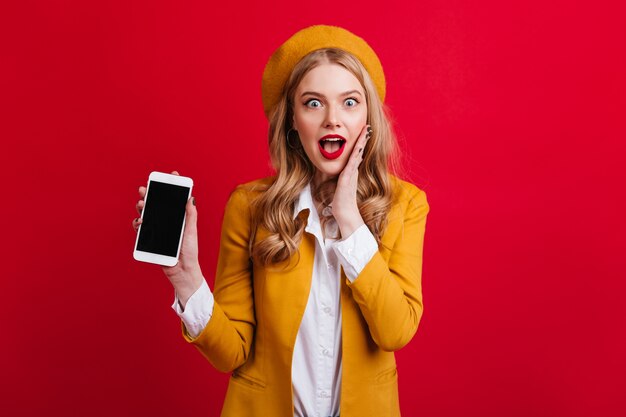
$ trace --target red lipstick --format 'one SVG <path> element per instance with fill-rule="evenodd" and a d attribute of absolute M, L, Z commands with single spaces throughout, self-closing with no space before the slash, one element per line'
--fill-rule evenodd
<path fill-rule="evenodd" d="M 336 159 L 342 155 L 347 140 L 340 135 L 336 134 L 330 134 L 326 135 L 319 140 L 319 148 L 322 155 L 327 159 L 332 160 Z M 339 146 L 339 148 L 333 151 L 327 151 L 324 147 L 334 148 L 337 146 L 332 144 L 336 142 Z"/>

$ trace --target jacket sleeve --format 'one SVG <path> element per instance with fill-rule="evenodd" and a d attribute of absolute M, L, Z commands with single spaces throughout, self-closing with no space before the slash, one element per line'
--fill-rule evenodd
<path fill-rule="evenodd" d="M 388 262 L 385 260 L 380 251 L 376 252 L 354 282 L 346 282 L 367 323 L 374 342 L 386 351 L 395 351 L 406 345 L 416 333 L 423 311 L 421 280 L 423 247 L 426 219 L 429 210 L 429 206 L 424 192 L 413 186 L 410 192 L 409 201 L 403 217 L 402 229 L 391 251 Z"/>
<path fill-rule="evenodd" d="M 214 298 L 213 314 L 202 332 L 195 338 L 188 334 L 183 324 L 183 337 L 189 342 L 195 345 L 198 349 L 215 368 L 223 372 L 229 372 L 240 366 L 247 360 L 251 348 L 256 323 L 254 305 L 252 275 L 252 264 L 249 257 L 248 244 L 250 233 L 250 213 L 248 197 L 245 191 L 239 187 L 231 195 L 227 203 L 222 226 L 218 261 L 213 294 Z"/>

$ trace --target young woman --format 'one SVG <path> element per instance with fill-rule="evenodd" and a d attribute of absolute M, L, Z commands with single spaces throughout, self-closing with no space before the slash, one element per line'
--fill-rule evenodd
<path fill-rule="evenodd" d="M 180 260 L 176 266 L 162 268 L 177 292 L 173 307 L 182 318 L 183 338 L 195 345 L 216 369 L 232 373 L 221 416 L 356 416 L 399 416 L 398 381 L 394 352 L 408 343 L 416 332 L 423 311 L 421 288 L 422 250 L 428 205 L 424 191 L 389 174 L 395 141 L 383 109 L 385 82 L 379 59 L 364 40 L 343 29 L 329 26 L 313 26 L 296 33 L 273 54 L 265 69 L 262 88 L 264 108 L 269 120 L 269 149 L 276 175 L 239 186 L 233 191 L 225 210 L 214 290 L 209 289 L 198 262 L 195 200 L 190 198 Z M 137 211 L 142 210 L 145 187 L 141 187 Z"/>

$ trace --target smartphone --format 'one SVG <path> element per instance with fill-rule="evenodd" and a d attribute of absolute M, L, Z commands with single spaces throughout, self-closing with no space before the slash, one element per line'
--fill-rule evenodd
<path fill-rule="evenodd" d="M 152 172 L 149 176 L 148 184 L 141 216 L 142 222 L 139 227 L 134 250 L 134 259 L 141 261 L 167 266 L 173 266 L 177 264 L 181 246 L 186 216 L 186 204 L 191 195 L 193 184 L 192 178 L 158 172 Z"/>

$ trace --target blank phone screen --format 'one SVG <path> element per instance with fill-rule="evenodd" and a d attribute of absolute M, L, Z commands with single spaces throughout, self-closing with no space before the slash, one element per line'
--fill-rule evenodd
<path fill-rule="evenodd" d="M 143 220 L 137 245 L 138 250 L 167 256 L 176 257 L 184 220 L 185 208 L 189 194 L 189 187 L 175 185 L 154 181 L 150 181 L 146 202 L 143 212 Z"/>

